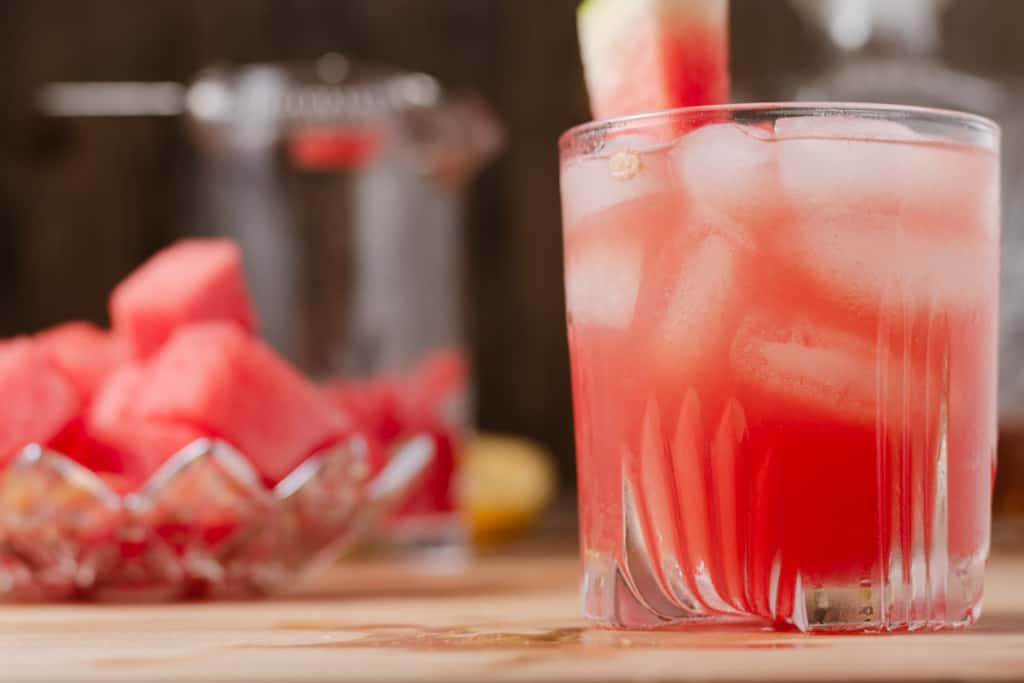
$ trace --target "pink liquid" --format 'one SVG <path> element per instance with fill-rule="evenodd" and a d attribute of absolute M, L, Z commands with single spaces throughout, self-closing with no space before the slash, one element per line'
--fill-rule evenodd
<path fill-rule="evenodd" d="M 576 422 L 587 615 L 623 627 L 655 626 L 715 614 L 751 615 L 806 630 L 912 628 L 967 623 L 977 617 L 988 537 L 995 440 L 996 275 L 998 267 L 997 160 L 992 151 L 917 137 L 897 123 L 810 118 L 780 121 L 774 132 L 731 124 L 708 125 L 670 144 L 628 138 L 610 139 L 602 153 L 565 160 L 562 175 L 569 330 Z"/>

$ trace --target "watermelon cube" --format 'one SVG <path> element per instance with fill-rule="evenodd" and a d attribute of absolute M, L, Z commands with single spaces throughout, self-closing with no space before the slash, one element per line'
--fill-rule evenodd
<path fill-rule="evenodd" d="M 36 335 L 36 340 L 57 367 L 73 385 L 84 403 L 90 400 L 104 379 L 123 359 L 123 346 L 113 335 L 88 322 L 68 322 L 48 329 Z"/>
<path fill-rule="evenodd" d="M 464 415 L 452 414 L 464 407 L 460 404 L 466 399 L 467 386 L 468 364 L 464 354 L 455 350 L 442 350 L 434 353 L 424 358 L 410 375 L 403 390 L 403 411 L 407 422 L 453 421 L 457 423 L 466 418 Z"/>
<path fill-rule="evenodd" d="M 466 402 L 468 365 L 465 356 L 456 350 L 438 351 L 424 359 L 410 376 L 404 394 L 403 419 L 407 433 L 424 433 L 431 436 L 435 449 L 434 458 L 414 492 L 399 510 L 399 516 L 452 512 L 456 506 L 455 485 L 460 434 L 467 416 L 463 414 Z"/>
<path fill-rule="evenodd" d="M 377 474 L 387 465 L 390 449 L 403 432 L 399 406 L 401 386 L 400 377 L 382 376 L 369 379 L 335 379 L 323 387 L 323 394 L 336 410 L 350 419 L 367 442 L 369 468 L 371 473 Z"/>
<path fill-rule="evenodd" d="M 97 439 L 89 429 L 86 416 L 81 414 L 76 417 L 53 439 L 46 444 L 48 448 L 66 456 L 95 473 L 125 475 L 134 462 L 127 458 L 118 450 L 107 443 Z"/>
<path fill-rule="evenodd" d="M 243 272 L 241 252 L 237 244 L 229 240 L 214 239 L 196 240 L 180 241 L 155 255 L 116 287 L 110 299 L 110 314 L 115 332 L 123 335 L 136 359 L 147 359 L 167 341 L 178 327 L 192 323 L 217 320 L 230 321 L 249 331 L 254 330 L 257 323 Z"/>
<path fill-rule="evenodd" d="M 231 323 L 211 322 L 182 327 L 152 360 L 139 393 L 138 406 L 141 415 L 149 419 L 187 424 L 224 439 L 243 453 L 268 482 L 277 482 L 316 451 L 333 443 L 351 430 L 347 421 L 311 383 L 267 346 Z"/>
<path fill-rule="evenodd" d="M 3 399 L 0 415 L 0 466 L 6 465 L 29 443 L 47 443 L 59 435 L 78 415 L 80 404 L 75 388 L 51 362 L 44 350 L 35 342 L 26 337 L 6 342 L 0 346 L 0 395 Z"/>
<path fill-rule="evenodd" d="M 353 417 L 369 441 L 373 472 L 383 468 L 391 451 L 404 439 L 415 434 L 424 434 L 432 439 L 435 449 L 434 458 L 419 482 L 397 513 L 398 518 L 450 512 L 455 509 L 455 493 L 454 488 L 459 442 L 465 416 L 461 414 L 466 394 L 467 363 L 463 354 L 456 350 L 443 350 L 427 356 L 411 371 L 403 375 L 362 380 L 337 379 L 323 388 L 324 395 L 342 412 Z"/>
<path fill-rule="evenodd" d="M 336 379 L 325 386 L 323 391 L 328 400 L 339 412 L 352 418 L 363 432 L 381 443 L 389 443 L 400 436 L 403 428 L 399 405 L 402 386 L 401 381 L 398 377 L 383 376 L 370 379 Z"/>
<path fill-rule="evenodd" d="M 139 414 L 137 403 L 146 381 L 146 369 L 139 365 L 126 365 L 110 375 L 100 388 L 87 413 L 85 434 L 77 446 L 84 455 L 76 457 L 74 453 L 68 453 L 81 462 L 87 456 L 100 463 L 82 462 L 91 469 L 102 471 L 106 469 L 126 476 L 135 483 L 143 481 L 166 461 L 191 443 L 205 436 L 203 432 L 191 426 L 148 419 Z M 101 467 L 108 461 L 119 462 L 119 467 Z M 116 459 L 111 453 L 121 456 Z"/>
<path fill-rule="evenodd" d="M 397 511 L 398 517 L 436 514 L 450 512 L 456 509 L 456 472 L 458 463 L 457 454 L 459 443 L 458 436 L 454 430 L 434 422 L 421 423 L 413 421 L 407 425 L 408 434 L 425 434 L 432 440 L 434 449 L 433 459 L 421 477 L 420 481 Z"/>

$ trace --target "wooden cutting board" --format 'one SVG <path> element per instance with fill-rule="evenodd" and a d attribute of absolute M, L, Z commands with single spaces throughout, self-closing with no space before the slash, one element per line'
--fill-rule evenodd
<path fill-rule="evenodd" d="M 305 591 L 286 599 L 266 602 L 132 606 L 0 606 L 0 681 L 109 681 L 134 680 L 213 681 L 559 681 L 810 680 L 1024 680 L 1024 556 L 997 556 L 991 564 L 984 617 L 980 626 L 962 632 L 879 636 L 808 636 L 742 627 L 697 628 L 673 633 L 589 631 L 578 617 L 576 557 L 563 550 L 478 559 L 467 572 L 424 576 L 377 564 L 344 565 Z"/>

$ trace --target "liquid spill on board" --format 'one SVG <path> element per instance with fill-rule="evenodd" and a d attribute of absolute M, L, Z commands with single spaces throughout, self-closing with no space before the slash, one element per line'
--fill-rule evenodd
<path fill-rule="evenodd" d="M 749 623 L 732 628 L 727 626 L 715 628 L 683 629 L 668 631 L 635 631 L 627 632 L 576 627 L 517 631 L 498 631 L 469 627 L 451 627 L 435 628 L 402 624 L 364 624 L 360 625 L 324 624 L 309 622 L 284 622 L 277 625 L 280 630 L 317 632 L 332 631 L 340 633 L 338 638 L 329 640 L 319 639 L 311 643 L 255 644 L 243 646 L 248 648 L 329 649 L 361 649 L 378 648 L 423 651 L 449 651 L 557 650 L 571 652 L 585 649 L 588 653 L 629 649 L 788 649 L 818 645 L 803 637 L 787 635 L 767 630 L 752 630 Z"/>
<path fill-rule="evenodd" d="M 710 626 L 699 624 L 666 631 L 620 631 L 596 628 L 566 627 L 513 631 L 495 631 L 482 624 L 453 627 L 433 627 L 397 622 L 374 622 L 358 623 L 334 621 L 288 620 L 273 624 L 273 631 L 315 634 L 317 639 L 309 642 L 265 643 L 244 643 L 235 647 L 252 650 L 354 650 L 377 649 L 430 653 L 489 653 L 497 656 L 491 664 L 500 669 L 558 660 L 575 660 L 584 654 L 589 659 L 610 659 L 630 651 L 661 650 L 690 651 L 777 651 L 831 647 L 842 641 L 875 639 L 879 636 L 838 635 L 834 638 L 777 632 L 748 622 Z M 101 669 L 135 669 L 194 663 L 197 652 L 180 656 L 108 657 L 94 660 L 93 664 Z M 954 637 L 1019 634 L 1023 625 L 1018 616 L 996 613 L 983 621 L 980 627 L 956 632 Z M 896 638 L 910 637 L 917 640 L 914 634 L 897 634 Z"/>

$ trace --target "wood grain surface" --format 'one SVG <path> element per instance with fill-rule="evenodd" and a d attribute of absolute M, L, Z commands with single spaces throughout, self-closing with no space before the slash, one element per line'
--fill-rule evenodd
<path fill-rule="evenodd" d="M 1024 555 L 1000 555 L 991 563 L 984 616 L 979 626 L 956 632 L 893 635 L 815 636 L 774 632 L 756 624 L 694 627 L 674 632 L 628 632 L 588 629 L 579 617 L 577 595 L 578 564 L 574 555 L 561 551 L 479 558 L 467 571 L 423 576 L 382 564 L 345 564 L 290 598 L 267 602 L 133 606 L 11 606 L 0 608 L 0 680 L 5 681 L 530 681 L 612 681 L 881 680 L 968 681 L 1024 680 Z"/>

